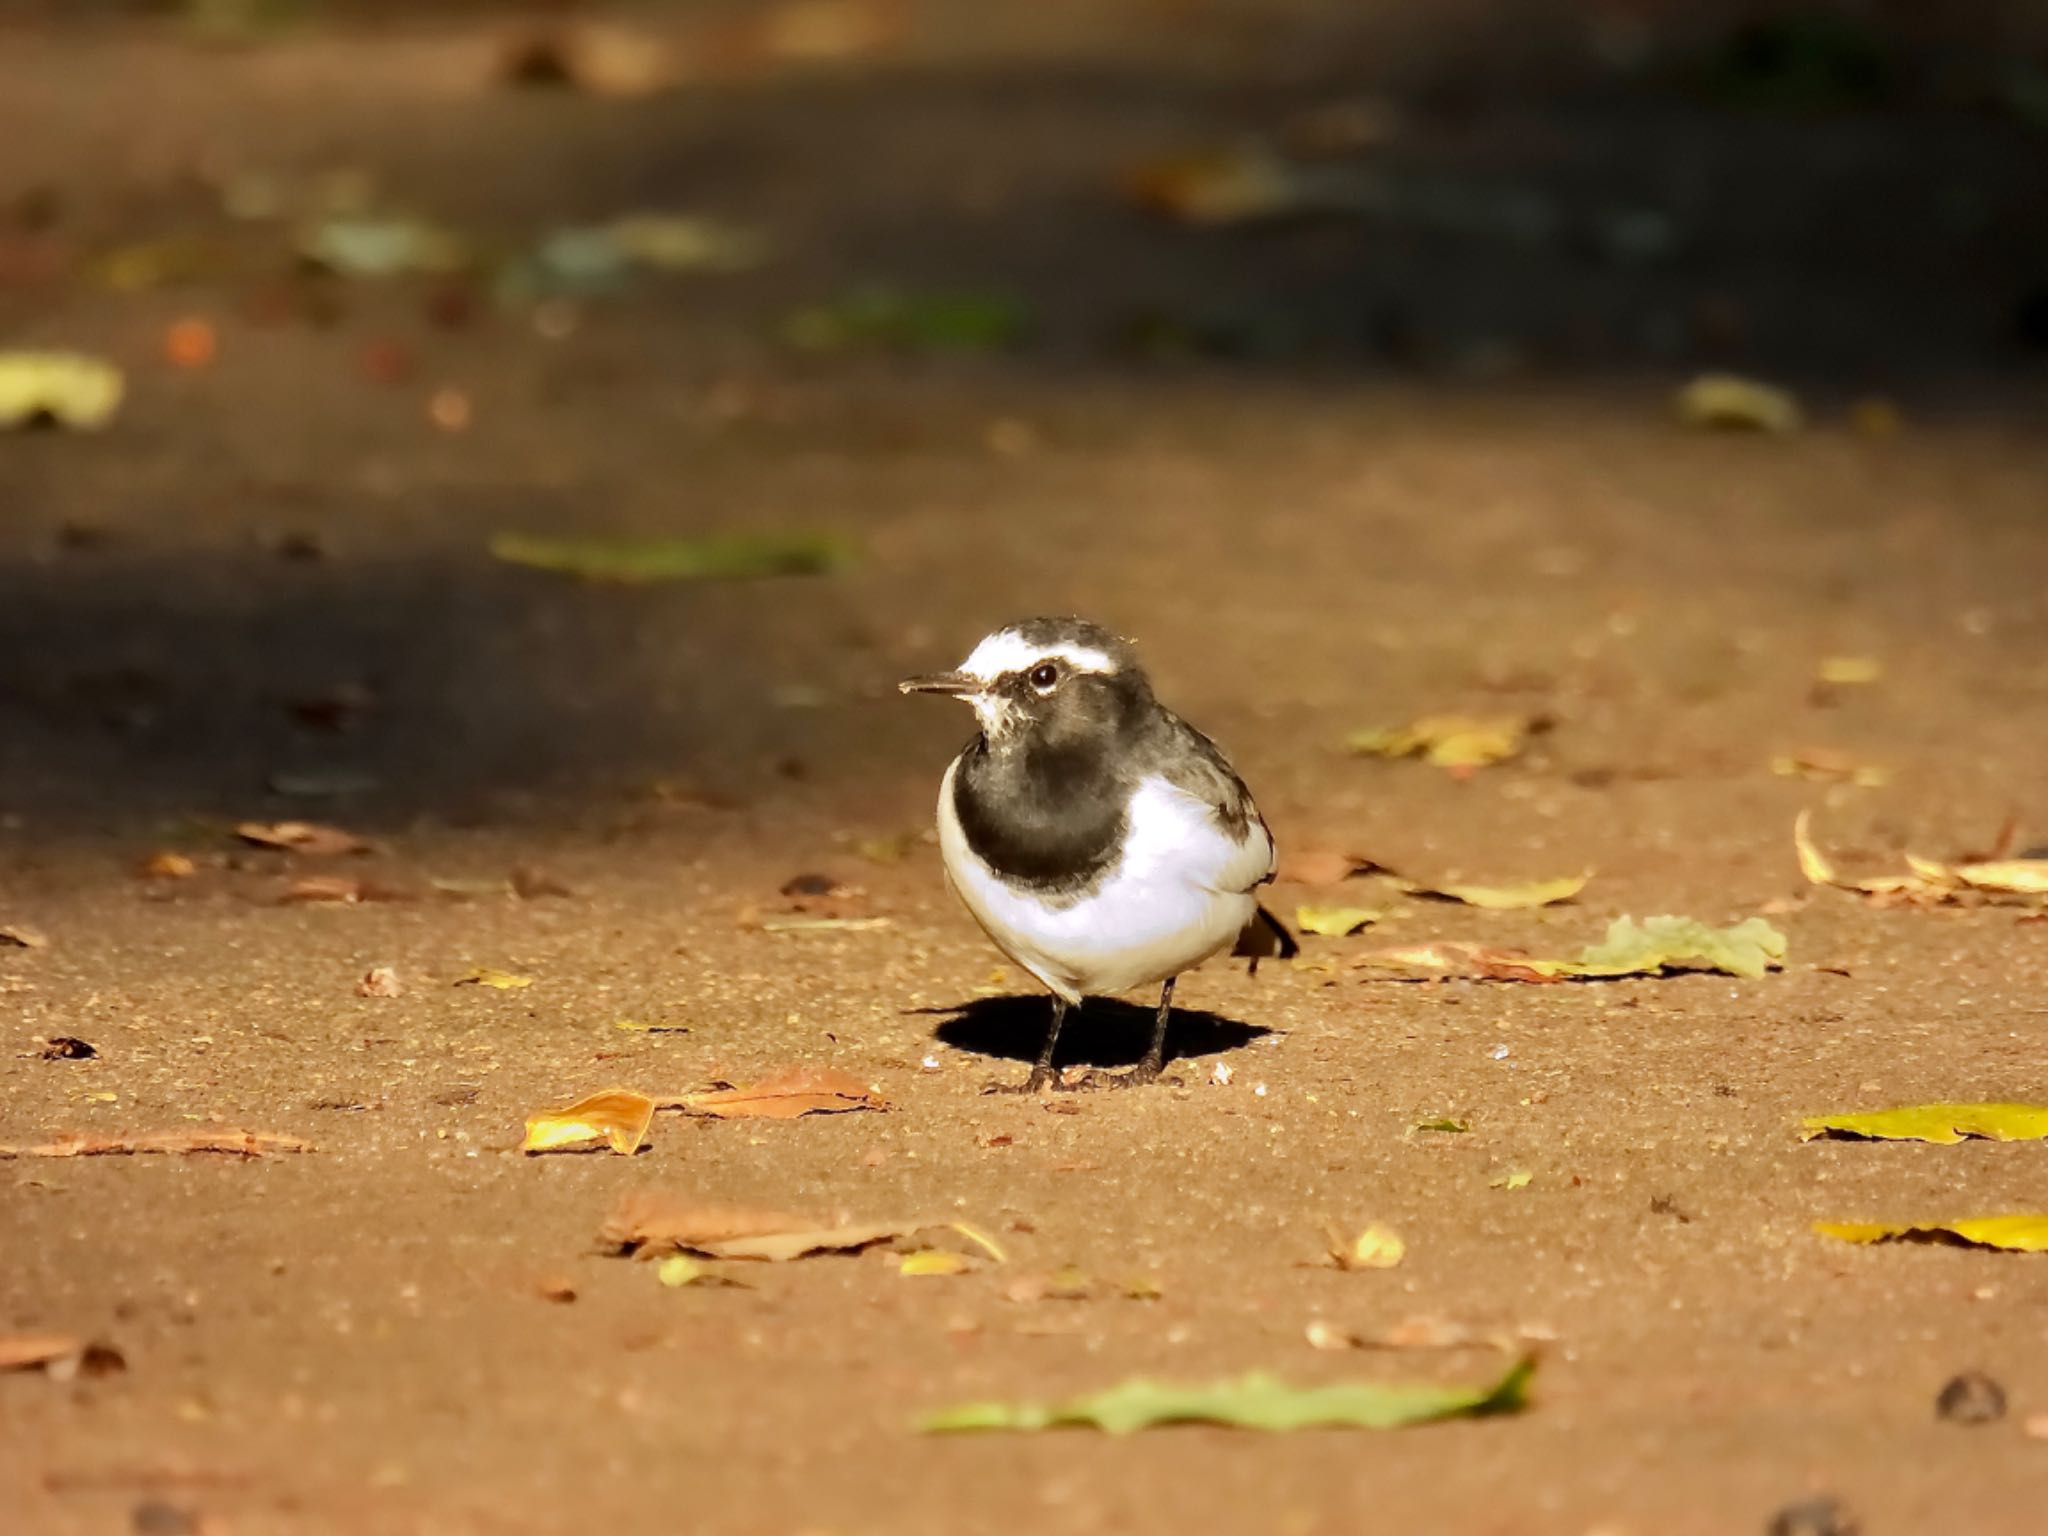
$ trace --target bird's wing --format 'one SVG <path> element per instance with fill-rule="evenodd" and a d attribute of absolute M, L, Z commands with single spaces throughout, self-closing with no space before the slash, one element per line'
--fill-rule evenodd
<path fill-rule="evenodd" d="M 1215 883 L 1219 890 L 1247 892 L 1272 880 L 1277 870 L 1277 855 L 1273 838 L 1248 789 L 1219 747 L 1207 736 L 1170 713 L 1166 718 L 1177 749 L 1165 755 L 1164 776 L 1179 790 L 1207 806 L 1217 826 L 1237 848 Z"/>

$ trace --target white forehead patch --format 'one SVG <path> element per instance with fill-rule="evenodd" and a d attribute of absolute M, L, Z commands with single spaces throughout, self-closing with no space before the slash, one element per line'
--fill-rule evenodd
<path fill-rule="evenodd" d="M 986 684 L 1005 674 L 1026 671 L 1045 659 L 1059 659 L 1077 672 L 1113 673 L 1117 667 L 1108 654 L 1095 648 L 1076 644 L 1031 644 L 1013 630 L 1002 630 L 983 638 L 959 669 Z"/>

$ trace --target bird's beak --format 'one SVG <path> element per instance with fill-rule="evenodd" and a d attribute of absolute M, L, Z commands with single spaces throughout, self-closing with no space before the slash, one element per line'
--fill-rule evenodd
<path fill-rule="evenodd" d="M 979 691 L 981 684 L 979 678 L 957 671 L 920 675 L 904 679 L 898 683 L 899 691 L 905 694 L 916 693 L 928 693 L 952 696 L 962 696 Z"/>

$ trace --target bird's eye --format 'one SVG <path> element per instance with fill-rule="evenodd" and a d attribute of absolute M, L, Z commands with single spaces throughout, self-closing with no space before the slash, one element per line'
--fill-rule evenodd
<path fill-rule="evenodd" d="M 1052 662 L 1044 662 L 1035 667 L 1029 674 L 1029 681 L 1033 687 L 1041 691 L 1050 691 L 1058 680 L 1058 669 Z"/>

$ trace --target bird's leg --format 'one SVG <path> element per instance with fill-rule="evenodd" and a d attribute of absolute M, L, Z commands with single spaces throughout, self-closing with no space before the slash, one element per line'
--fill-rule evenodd
<path fill-rule="evenodd" d="M 1161 1075 L 1165 1062 L 1165 1048 L 1171 1013 L 1171 1004 L 1176 978 L 1169 976 L 1163 983 L 1152 1039 L 1146 1054 L 1136 1066 L 1110 1080 L 1118 1086 L 1129 1087 L 1154 1083 Z"/>
<path fill-rule="evenodd" d="M 1055 1088 L 1061 1086 L 1052 1065 L 1056 1044 L 1069 1005 L 1064 998 L 1054 995 L 1052 999 L 1052 1016 L 1041 1052 L 1028 1078 L 1021 1084 L 990 1083 L 984 1087 L 984 1093 L 1007 1093 L 1034 1094 L 1049 1086 Z"/>

